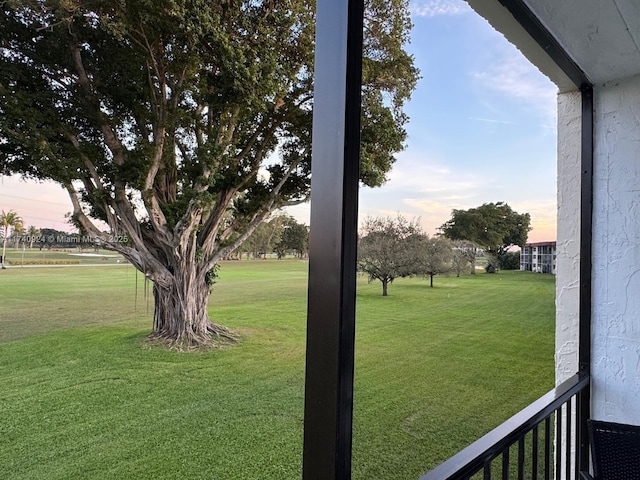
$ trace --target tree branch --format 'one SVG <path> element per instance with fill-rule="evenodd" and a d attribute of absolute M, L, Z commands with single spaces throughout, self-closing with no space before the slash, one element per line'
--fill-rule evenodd
<path fill-rule="evenodd" d="M 64 186 L 70 197 L 73 208 L 73 217 L 82 227 L 86 232 L 106 242 L 107 237 L 105 233 L 101 232 L 85 214 L 81 206 L 77 192 L 71 183 L 66 183 Z"/>
<path fill-rule="evenodd" d="M 269 210 L 264 210 L 251 221 L 245 232 L 236 239 L 232 244 L 217 251 L 213 256 L 206 264 L 203 270 L 206 272 L 212 269 L 222 259 L 242 245 L 262 222 L 270 215 L 271 211 Z"/>
<path fill-rule="evenodd" d="M 239 117 L 240 111 L 240 107 L 236 104 L 231 110 L 231 112 L 224 112 L 220 114 L 219 130 L 218 135 L 216 140 L 216 144 L 219 145 L 227 144 L 231 142 L 237 125 L 237 121 Z M 223 122 L 223 116 L 229 116 L 228 122 Z"/>
<path fill-rule="evenodd" d="M 99 102 L 91 86 L 91 82 L 87 74 L 83 64 L 80 49 L 77 41 L 73 41 L 70 45 L 72 56 L 78 77 L 78 83 L 92 100 L 94 112 L 100 120 L 100 127 L 105 139 L 107 145 L 111 151 L 114 157 L 114 162 L 121 166 L 124 162 L 124 153 L 126 149 L 117 137 L 113 129 L 109 123 L 105 121 L 105 117 L 100 108 Z"/>
<path fill-rule="evenodd" d="M 203 257 L 206 258 L 211 255 L 216 241 L 216 236 L 221 222 L 225 213 L 229 207 L 233 198 L 238 190 L 236 189 L 231 189 L 219 193 L 215 203 L 204 224 L 198 236 L 198 242 L 202 249 Z"/>
<path fill-rule="evenodd" d="M 193 199 L 190 201 L 186 212 L 176 224 L 173 231 L 174 243 L 175 246 L 182 245 L 187 245 L 189 237 L 193 237 L 194 242 L 197 236 L 193 234 L 198 226 L 199 226 L 202 215 L 202 207 L 198 206 L 196 201 Z"/>
<path fill-rule="evenodd" d="M 280 207 L 276 203 L 281 190 L 300 161 L 292 163 L 283 177 L 273 189 L 268 200 L 263 207 L 251 220 L 245 232 L 241 235 L 230 245 L 221 249 L 208 261 L 207 266 L 210 269 L 223 258 L 236 249 L 250 236 L 260 223 L 269 216 L 274 209 Z"/>
<path fill-rule="evenodd" d="M 102 180 L 100 176 L 97 171 L 96 167 L 86 154 L 82 151 L 76 134 L 70 132 L 67 133 L 67 137 L 77 151 L 88 170 L 91 177 L 97 188 L 103 189 L 103 185 Z"/>

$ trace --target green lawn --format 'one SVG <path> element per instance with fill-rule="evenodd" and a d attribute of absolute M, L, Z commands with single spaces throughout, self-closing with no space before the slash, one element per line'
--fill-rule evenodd
<path fill-rule="evenodd" d="M 178 353 L 145 348 L 144 339 L 150 328 L 152 306 L 147 307 L 142 278 L 129 267 L 11 268 L 0 273 L 0 477 L 4 479 L 299 479 L 301 467 L 307 263 L 296 261 L 245 261 L 224 264 L 210 301 L 211 318 L 243 334 L 240 346 L 206 353 Z M 399 279 L 389 287 L 390 297 L 382 298 L 380 283 L 367 284 L 365 276 L 359 282 L 354 430 L 354 479 L 412 479 L 425 472 L 553 387 L 554 277 L 524 272 L 436 279 L 433 290 L 423 279 Z"/>

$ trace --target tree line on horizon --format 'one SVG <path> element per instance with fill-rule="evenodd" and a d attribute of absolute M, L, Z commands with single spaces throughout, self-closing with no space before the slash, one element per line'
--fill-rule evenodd
<path fill-rule="evenodd" d="M 503 202 L 485 204 L 467 210 L 453 209 L 451 218 L 439 228 L 440 233 L 432 237 L 423 232 L 419 220 L 408 220 L 399 214 L 395 217 L 370 217 L 365 220 L 358 243 L 358 269 L 368 275 L 370 281 L 377 280 L 382 283 L 382 296 L 388 296 L 388 286 L 397 278 L 419 276 L 428 277 L 432 288 L 435 276 L 455 272 L 457 277 L 469 265 L 471 274 L 476 274 L 476 256 L 483 255 L 489 260 L 486 269 L 488 273 L 493 273 L 500 269 L 520 269 L 519 252 L 510 252 L 509 248 L 516 245 L 522 247 L 526 243 L 530 225 L 529 213 L 520 214 Z"/>
<path fill-rule="evenodd" d="M 227 256 L 225 260 L 239 260 L 243 258 L 264 259 L 273 254 L 279 259 L 289 255 L 302 259 L 308 257 L 309 227 L 287 214 L 278 214 L 263 223 L 235 250 Z M 84 235 L 79 232 L 67 232 L 49 228 L 39 228 L 33 225 L 25 227 L 23 218 L 14 210 L 4 211 L 0 212 L 0 236 L 6 243 L 5 248 L 12 245 L 16 249 L 23 247 L 31 249 L 35 247 L 40 249 L 65 248 L 98 248 L 103 247 L 103 243 L 98 239 Z"/>
<path fill-rule="evenodd" d="M 516 213 L 506 202 L 485 203 L 479 207 L 466 210 L 453 209 L 451 218 L 440 227 L 438 236 L 430 237 L 422 231 L 418 220 L 410 221 L 399 215 L 395 218 L 389 217 L 367 217 L 359 235 L 358 252 L 358 269 L 369 275 L 370 280 L 379 280 L 382 284 L 383 296 L 388 295 L 388 286 L 396 278 L 411 276 L 424 276 L 429 278 L 432 287 L 435 276 L 455 272 L 457 277 L 469 265 L 471 275 L 476 273 L 476 257 L 480 254 L 488 259 L 487 271 L 494 272 L 498 269 L 519 269 L 519 252 L 510 252 L 508 248 L 514 245 L 523 246 L 526 242 L 530 224 L 530 215 Z M 302 259 L 308 256 L 309 227 L 284 214 L 278 214 L 258 226 L 249 237 L 227 256 L 224 260 L 265 259 L 274 254 L 280 259 L 288 255 Z M 91 246 L 102 246 L 91 241 L 81 245 L 79 233 L 71 234 L 52 229 L 24 228 L 22 219 L 14 210 L 0 214 L 0 223 L 2 227 L 3 247 L 2 263 L 4 262 L 7 242 L 12 241 L 17 249 L 21 240 L 31 248 L 35 245 L 40 248 Z M 70 238 L 68 242 L 61 242 L 60 238 Z"/>

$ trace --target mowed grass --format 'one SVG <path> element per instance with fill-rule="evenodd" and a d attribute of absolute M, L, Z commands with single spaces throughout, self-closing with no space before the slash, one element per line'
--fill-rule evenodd
<path fill-rule="evenodd" d="M 0 479 L 300 479 L 302 450 L 307 263 L 293 260 L 232 262 L 223 264 L 219 283 L 214 286 L 209 309 L 212 319 L 241 333 L 243 342 L 236 347 L 205 353 L 179 353 L 146 348 L 144 340 L 151 327 L 151 308 L 147 310 L 142 278 L 130 267 L 14 268 L 0 273 Z M 421 475 L 553 387 L 554 277 L 520 272 L 504 273 L 436 279 L 433 290 L 423 279 L 401 279 L 389 286 L 390 297 L 382 298 L 380 284 L 359 279 L 355 393 L 353 479 L 411 479 Z"/>

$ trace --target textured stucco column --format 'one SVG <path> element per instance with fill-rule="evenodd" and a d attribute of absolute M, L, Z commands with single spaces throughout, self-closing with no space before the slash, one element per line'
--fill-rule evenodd
<path fill-rule="evenodd" d="M 558 190 L 557 243 L 556 308 L 556 383 L 560 384 L 578 371 L 579 307 L 580 241 L 580 217 L 581 119 L 581 93 L 577 91 L 558 94 L 558 152 L 557 167 L 558 171 L 557 186 Z"/>
<path fill-rule="evenodd" d="M 594 88 L 594 165 L 593 262 L 592 380 L 592 417 L 599 419 L 640 425 L 640 94 L 640 76 L 608 83 Z"/>

